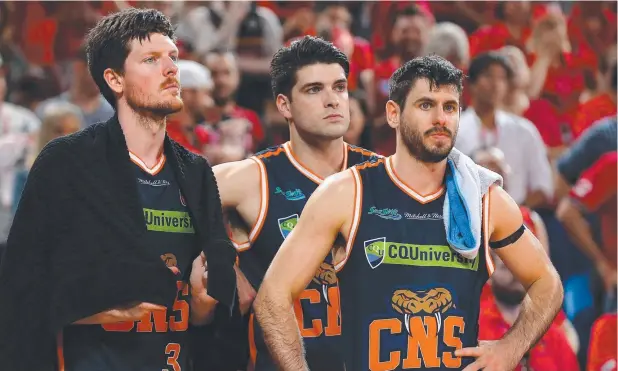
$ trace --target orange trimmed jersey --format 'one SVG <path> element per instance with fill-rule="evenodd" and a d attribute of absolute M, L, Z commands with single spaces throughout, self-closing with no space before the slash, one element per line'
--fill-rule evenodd
<path fill-rule="evenodd" d="M 347 370 L 461 370 L 471 363 L 473 359 L 454 357 L 454 350 L 477 345 L 479 307 L 481 291 L 493 268 L 485 240 L 475 258 L 465 258 L 454 251 L 447 242 L 443 216 L 445 186 L 430 194 L 422 195 L 408 186 L 395 172 L 391 157 L 374 162 L 355 166 L 351 170 L 355 180 L 355 203 L 350 232 L 345 247 L 345 258 L 335 266 L 339 281 L 342 322 L 342 345 Z M 486 197 L 483 206 L 483 239 L 487 234 L 487 211 L 489 206 Z"/>
<path fill-rule="evenodd" d="M 193 222 L 171 166 L 166 165 L 166 157 L 162 154 L 155 167 L 149 168 L 136 156 L 130 153 L 134 166 L 138 194 L 143 211 L 145 225 L 143 241 L 146 248 L 161 258 L 168 267 L 175 267 L 179 269 L 177 285 L 178 291 L 174 306 L 166 311 L 154 312 L 135 322 L 124 322 L 100 325 L 75 325 L 64 327 L 59 350 L 60 371 L 125 370 L 143 371 L 160 370 L 172 371 L 189 370 L 188 355 L 188 331 L 190 308 L 190 294 L 188 282 L 183 281 L 181 277 L 188 279 L 196 244 Z M 105 279 L 105 274 L 113 274 L 113 272 L 101 272 L 101 279 Z M 80 302 L 78 292 L 76 302 Z M 136 247 L 126 245 L 127 249 Z"/>
<path fill-rule="evenodd" d="M 323 180 L 300 162 L 295 156 L 290 141 L 258 153 L 251 159 L 259 165 L 261 180 L 261 207 L 257 221 L 249 234 L 249 242 L 233 242 L 239 251 L 239 267 L 252 285 L 257 291 L 270 264 L 282 243 L 295 226 L 308 199 Z M 311 370 L 343 370 L 343 364 L 339 352 L 339 336 L 341 332 L 341 320 L 339 308 L 339 292 L 330 255 L 323 263 L 310 284 L 295 302 L 294 307 L 301 335 L 304 337 L 307 361 Z M 252 315 L 249 326 L 249 336 L 251 360 L 255 371 L 276 370 L 263 339 L 262 332 L 257 321 Z M 373 152 L 345 143 L 342 149 L 344 153 L 343 170 L 353 165 L 378 159 Z"/>

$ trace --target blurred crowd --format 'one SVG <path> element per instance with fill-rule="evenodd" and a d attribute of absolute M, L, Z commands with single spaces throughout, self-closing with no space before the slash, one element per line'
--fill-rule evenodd
<path fill-rule="evenodd" d="M 193 152 L 205 155 L 213 165 L 243 159 L 259 150 L 288 141 L 287 123 L 274 106 L 269 77 L 270 59 L 277 49 L 304 35 L 315 35 L 330 41 L 346 54 L 350 61 L 349 89 L 351 121 L 345 140 L 388 156 L 395 150 L 395 132 L 385 123 L 384 105 L 388 98 L 388 78 L 402 63 L 417 56 L 437 54 L 451 61 L 468 75 L 462 99 L 462 111 L 456 147 L 479 163 L 504 175 L 506 189 L 521 206 L 529 228 L 537 234 L 562 277 L 566 292 L 564 309 L 548 333 L 529 355 L 529 370 L 616 370 L 616 150 L 616 47 L 616 2 L 584 1 L 514 1 L 510 2 L 386 1 L 373 2 L 271 1 L 160 1 L 0 2 L 0 95 L 5 99 L 0 105 L 0 229 L 0 242 L 5 238 L 29 168 L 43 146 L 52 139 L 107 119 L 114 114 L 89 74 L 85 54 L 81 47 L 84 34 L 103 15 L 129 6 L 157 8 L 170 17 L 177 26 L 180 77 L 184 110 L 168 118 L 168 134 Z M 490 280 L 481 317 L 481 335 L 487 340 L 503 335 L 512 322 L 524 297 L 506 268 L 497 263 L 497 274 Z"/>

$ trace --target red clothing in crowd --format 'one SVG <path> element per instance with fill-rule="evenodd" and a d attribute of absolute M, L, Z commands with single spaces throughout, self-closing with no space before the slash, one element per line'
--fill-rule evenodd
<path fill-rule="evenodd" d="M 618 360 L 617 351 L 617 313 L 605 314 L 595 321 L 592 327 L 591 332 L 590 343 L 588 351 L 588 358 L 587 371 L 618 371 L 617 364 Z"/>
<path fill-rule="evenodd" d="M 598 53 L 600 53 L 608 47 L 616 44 L 616 14 L 606 7 L 602 5 L 597 14 L 601 17 L 585 17 L 582 11 L 582 6 L 600 6 L 597 4 L 584 4 L 574 3 L 569 15 L 567 30 L 574 56 L 579 61 L 580 65 L 585 66 L 592 71 L 596 71 L 598 64 Z"/>
<path fill-rule="evenodd" d="M 576 113 L 572 126 L 573 137 L 575 138 L 579 137 L 582 133 L 596 121 L 608 116 L 616 115 L 617 111 L 617 106 L 616 104 L 609 94 L 605 93 L 592 98 L 580 105 Z"/>
<path fill-rule="evenodd" d="M 570 347 L 567 339 L 561 328 L 553 322 L 549 329 L 534 347 L 529 352 L 528 364 L 530 368 L 534 370 L 553 371 L 579 371 L 579 366 L 576 356 Z M 511 326 L 503 318 L 494 299 L 481 301 L 481 305 L 479 321 L 479 340 L 497 340 L 503 337 Z M 514 371 L 521 371 L 523 367 L 517 366 Z"/>
<path fill-rule="evenodd" d="M 606 153 L 594 163 L 591 167 L 584 171 L 570 191 L 570 197 L 589 212 L 596 212 L 600 218 L 602 238 L 602 246 L 604 253 L 608 260 L 616 269 L 617 251 L 617 246 L 618 242 L 617 235 L 616 226 L 618 222 L 617 214 L 618 170 L 618 156 L 616 151 Z"/>
<path fill-rule="evenodd" d="M 562 127 L 570 132 L 572 124 L 572 118 L 566 113 L 562 113 L 547 99 L 542 98 L 540 99 L 531 100 L 528 109 L 524 112 L 523 116 L 527 119 L 534 123 L 540 134 L 546 146 L 551 147 L 557 147 L 568 144 L 563 136 Z"/>
<path fill-rule="evenodd" d="M 359 37 L 354 37 L 354 51 L 350 59 L 350 69 L 348 81 L 348 90 L 353 91 L 360 87 L 360 73 L 366 70 L 373 70 L 375 65 L 375 60 L 371 45 L 367 40 Z"/>

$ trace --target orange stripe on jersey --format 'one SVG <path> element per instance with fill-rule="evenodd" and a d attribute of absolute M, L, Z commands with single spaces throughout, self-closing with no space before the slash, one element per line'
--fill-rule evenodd
<path fill-rule="evenodd" d="M 317 184 L 321 184 L 324 179 L 315 173 L 298 160 L 294 153 L 290 142 L 289 141 L 285 143 L 281 146 L 285 149 L 285 152 L 293 166 L 306 177 L 311 180 Z M 347 169 L 348 155 L 348 144 L 344 142 L 343 149 L 343 153 L 344 155 L 342 167 L 340 170 L 340 172 Z"/>
<path fill-rule="evenodd" d="M 367 150 L 363 148 L 350 145 L 346 143 L 349 151 L 359 153 L 365 156 L 375 156 L 382 157 L 382 156 L 374 152 Z"/>
<path fill-rule="evenodd" d="M 57 336 L 57 353 L 58 371 L 65 371 L 64 351 L 63 350 L 63 335 L 62 331 L 60 331 Z"/>
<path fill-rule="evenodd" d="M 164 163 L 165 165 L 166 158 L 163 152 L 159 157 L 156 164 L 151 168 L 148 167 L 143 160 L 136 155 L 129 151 L 129 156 L 132 162 L 133 162 L 146 172 L 153 176 L 157 175 L 163 168 Z"/>
<path fill-rule="evenodd" d="M 284 148 L 283 147 L 279 147 L 276 149 L 274 149 L 264 153 L 255 156 L 261 159 L 266 158 L 277 156 L 284 152 Z"/>
<path fill-rule="evenodd" d="M 420 194 L 410 187 L 404 182 L 401 179 L 396 173 L 394 168 L 392 165 L 392 156 L 387 158 L 386 163 L 386 169 L 389 176 L 395 185 L 399 188 L 405 193 L 420 203 L 425 204 L 433 201 L 439 198 L 443 194 L 445 189 L 444 186 L 440 187 L 437 191 L 431 194 L 427 195 L 422 195 Z"/>
<path fill-rule="evenodd" d="M 354 166 L 355 169 L 359 170 L 363 170 L 369 168 L 376 167 L 381 164 L 385 162 L 385 159 L 382 157 L 376 161 L 370 162 L 368 161 Z"/>
<path fill-rule="evenodd" d="M 345 258 L 340 262 L 335 265 L 336 272 L 339 272 L 345 265 L 351 254 L 352 247 L 353 247 L 360 222 L 362 210 L 362 203 L 363 189 L 361 177 L 356 166 L 350 169 L 353 175 L 354 183 L 354 200 L 353 215 L 348 234 L 345 249 Z"/>
<path fill-rule="evenodd" d="M 256 240 L 263 227 L 268 210 L 269 198 L 269 188 L 267 175 L 265 166 L 260 157 L 261 156 L 256 156 L 249 158 L 252 160 L 258 165 L 260 176 L 260 203 L 258 216 L 248 235 L 249 240 L 242 242 L 232 240 L 230 235 L 230 239 L 235 248 L 240 252 L 246 251 L 250 248 L 252 243 Z"/>
<path fill-rule="evenodd" d="M 255 336 L 254 324 L 255 320 L 255 316 L 252 312 L 250 315 L 248 329 L 248 337 L 250 356 L 250 360 L 251 366 L 255 367 L 256 363 L 257 356 L 257 352 L 254 334 Z"/>
<path fill-rule="evenodd" d="M 490 195 L 491 187 L 483 197 L 482 203 L 483 205 L 482 219 L 483 237 L 483 248 L 485 252 L 485 256 L 486 264 L 489 276 L 493 274 L 495 267 L 492 256 L 491 257 L 489 242 L 490 238 L 489 233 L 490 213 L 489 209 L 490 205 Z"/>

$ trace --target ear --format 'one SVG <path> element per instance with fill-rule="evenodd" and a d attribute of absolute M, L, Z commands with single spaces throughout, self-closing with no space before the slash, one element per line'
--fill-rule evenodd
<path fill-rule="evenodd" d="M 286 120 L 290 120 L 292 117 L 290 103 L 289 98 L 282 94 L 279 94 L 276 99 L 276 105 L 278 110 L 283 116 Z"/>
<path fill-rule="evenodd" d="M 110 68 L 107 68 L 103 74 L 106 82 L 112 91 L 117 94 L 121 94 L 124 89 L 124 80 L 123 76 L 118 73 Z"/>
<path fill-rule="evenodd" d="M 386 116 L 386 120 L 389 126 L 393 128 L 397 128 L 400 124 L 401 110 L 398 104 L 391 100 L 386 103 L 385 112 Z"/>

